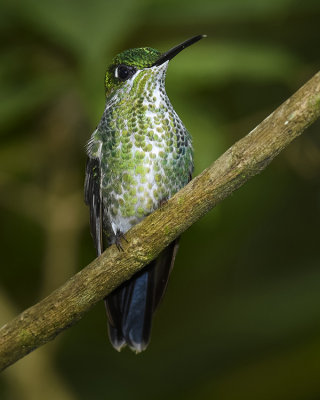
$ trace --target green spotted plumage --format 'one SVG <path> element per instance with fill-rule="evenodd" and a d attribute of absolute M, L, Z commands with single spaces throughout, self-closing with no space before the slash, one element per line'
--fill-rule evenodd
<path fill-rule="evenodd" d="M 170 51 L 164 55 L 152 48 L 139 48 L 125 51 L 114 58 L 106 73 L 106 107 L 100 123 L 92 135 L 87 147 L 88 157 L 86 184 L 86 201 L 91 211 L 91 230 L 99 255 L 107 245 L 115 243 L 121 248 L 121 237 L 132 227 L 153 211 L 190 181 L 193 168 L 193 157 L 191 137 L 171 105 L 165 90 L 165 76 L 169 59 Z M 114 347 L 119 350 L 126 344 L 137 352 L 143 350 L 149 342 L 152 315 L 165 289 L 175 253 L 176 246 L 174 242 L 153 262 L 141 273 L 105 299 L 109 320 L 109 335 Z M 192 39 L 183 48 L 202 38 L 197 37 Z"/>
<path fill-rule="evenodd" d="M 92 138 L 88 147 L 89 156 L 99 158 L 101 162 L 102 180 L 102 196 L 108 220 L 118 226 L 120 230 L 124 232 L 158 207 L 161 202 L 169 198 L 189 181 L 193 169 L 191 137 L 175 112 L 164 90 L 164 80 L 167 64 L 138 71 L 133 83 L 128 82 L 119 89 L 107 102 L 106 110 Z"/>

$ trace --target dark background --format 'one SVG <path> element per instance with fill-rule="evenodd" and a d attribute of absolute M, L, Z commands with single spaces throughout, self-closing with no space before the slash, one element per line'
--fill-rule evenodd
<path fill-rule="evenodd" d="M 104 71 L 113 56 L 126 48 L 149 46 L 165 51 L 193 35 L 206 33 L 208 37 L 180 54 L 169 66 L 166 92 L 194 139 L 196 175 L 208 166 L 231 145 L 247 133 L 320 69 L 319 38 L 320 0 L 232 0 L 166 1 L 120 0 L 69 1 L 3 0 L 0 12 L 1 51 L 0 66 L 0 244 L 1 260 L 0 283 L 0 322 L 4 323 L 21 311 L 44 297 L 96 257 L 88 227 L 88 211 L 83 202 L 85 144 L 104 110 Z M 320 400 L 320 257 L 319 253 L 320 193 L 320 125 L 319 121 L 292 144 L 261 174 L 250 181 L 184 233 L 165 299 L 155 318 L 151 344 L 146 352 L 137 356 L 126 350 L 119 354 L 108 343 L 103 303 L 98 304 L 75 326 L 61 334 L 55 341 L 36 351 L 4 372 L 0 378 L 0 396 L 1 400 L 144 399 L 245 399 Z"/>

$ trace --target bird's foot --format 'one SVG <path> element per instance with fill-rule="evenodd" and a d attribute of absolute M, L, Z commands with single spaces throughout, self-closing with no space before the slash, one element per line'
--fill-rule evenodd
<path fill-rule="evenodd" d="M 116 233 L 115 240 L 115 244 L 119 251 L 124 251 L 123 246 L 122 248 L 121 242 L 122 238 L 127 244 L 128 242 L 128 241 L 125 236 L 122 232 L 118 230 Z"/>
<path fill-rule="evenodd" d="M 161 199 L 159 203 L 159 209 L 163 208 L 168 201 L 169 198 L 167 197 L 165 197 Z"/>

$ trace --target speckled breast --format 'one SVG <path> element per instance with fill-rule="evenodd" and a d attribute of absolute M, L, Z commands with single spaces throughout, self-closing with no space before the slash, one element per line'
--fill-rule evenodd
<path fill-rule="evenodd" d="M 166 200 L 188 183 L 193 167 L 191 138 L 181 121 L 173 109 L 164 89 L 164 83 L 161 79 L 155 82 L 147 73 L 141 73 L 122 95 L 113 100 L 112 106 L 106 109 L 104 116 L 97 130 L 96 137 L 101 144 L 101 163 L 102 179 L 101 183 L 105 214 L 104 218 L 113 234 L 124 233 L 147 215 L 159 207 L 161 201 Z"/>

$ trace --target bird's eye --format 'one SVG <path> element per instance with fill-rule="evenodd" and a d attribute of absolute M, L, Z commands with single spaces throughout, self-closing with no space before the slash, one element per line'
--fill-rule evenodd
<path fill-rule="evenodd" d="M 118 65 L 115 70 L 115 77 L 123 81 L 125 81 L 132 77 L 135 74 L 136 70 L 137 69 L 131 66 L 123 65 Z"/>

